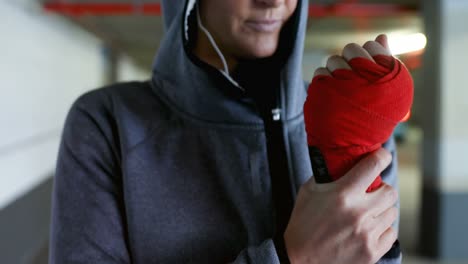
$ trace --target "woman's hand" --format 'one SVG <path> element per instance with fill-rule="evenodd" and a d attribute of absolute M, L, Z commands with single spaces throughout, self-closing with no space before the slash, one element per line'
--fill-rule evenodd
<path fill-rule="evenodd" d="M 391 154 L 384 149 L 379 149 L 362 160 L 344 176 L 337 181 L 325 184 L 317 184 L 313 177 L 301 187 L 287 228 L 284 237 L 287 250 L 291 263 L 324 263 L 335 264 L 349 263 L 374 264 L 391 248 L 397 237 L 397 233 L 392 227 L 392 223 L 397 219 L 398 211 L 394 206 L 398 198 L 398 192 L 390 186 L 385 184 L 375 191 L 370 193 L 364 192 L 377 175 L 388 166 L 391 161 Z"/>

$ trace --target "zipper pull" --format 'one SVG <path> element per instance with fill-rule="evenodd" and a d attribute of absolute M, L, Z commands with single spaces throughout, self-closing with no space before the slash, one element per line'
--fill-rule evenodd
<path fill-rule="evenodd" d="M 281 119 L 281 110 L 280 108 L 276 108 L 271 110 L 272 118 L 273 121 L 280 121 Z"/>

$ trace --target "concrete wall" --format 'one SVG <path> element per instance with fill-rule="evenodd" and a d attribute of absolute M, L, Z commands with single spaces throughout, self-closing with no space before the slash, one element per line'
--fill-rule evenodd
<path fill-rule="evenodd" d="M 33 1 L 0 0 L 0 34 L 1 38 L 0 45 L 1 56 L 0 69 L 0 263 L 26 263 L 29 256 L 34 255 L 34 251 L 43 246 L 47 239 L 50 210 L 50 192 L 63 122 L 71 104 L 78 96 L 88 90 L 103 86 L 106 79 L 106 58 L 103 51 L 103 42 L 60 16 L 43 13 L 42 8 Z M 126 57 L 118 61 L 118 80 L 142 79 L 150 77 L 148 73 L 139 69 Z"/>
<path fill-rule="evenodd" d="M 420 222 L 421 230 L 420 241 L 422 254 L 441 259 L 447 259 L 468 260 L 468 157 L 467 153 L 468 145 L 468 124 L 467 120 L 468 106 L 468 77 L 465 64 L 468 58 L 468 30 L 466 22 L 468 11 L 468 2 L 463 0 L 436 0 L 425 3 L 424 14 L 428 41 L 428 45 L 424 60 L 424 69 L 423 73 L 424 85 L 423 130 L 424 134 L 423 149 L 423 187 L 422 212 Z"/>
<path fill-rule="evenodd" d="M 0 85 L 1 89 L 0 106 L 0 169 L 0 209 L 4 207 L 33 188 L 52 174 L 56 157 L 62 124 L 69 106 L 78 95 L 87 90 L 103 84 L 102 70 L 103 64 L 100 53 L 101 41 L 78 29 L 62 18 L 43 14 L 32 5 L 21 5 L 10 2 L 0 2 L 0 15 L 2 22 L 0 26 L 2 61 L 0 65 Z"/>
<path fill-rule="evenodd" d="M 467 25 L 468 1 L 458 0 L 450 0 L 443 3 L 441 40 L 442 38 L 441 53 L 441 98 L 442 109 L 441 114 L 441 129 L 442 142 L 441 155 L 442 159 L 441 163 L 442 187 L 445 191 L 456 192 L 464 192 L 468 193 L 468 171 L 467 167 L 468 157 L 467 153 L 468 145 L 468 124 L 467 120 L 468 108 L 468 77 L 466 64 L 468 59 L 468 32 Z"/>

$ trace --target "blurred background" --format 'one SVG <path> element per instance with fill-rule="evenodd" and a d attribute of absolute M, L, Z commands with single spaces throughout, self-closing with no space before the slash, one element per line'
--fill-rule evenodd
<path fill-rule="evenodd" d="M 73 101 L 82 93 L 113 82 L 129 80 L 145 80 L 150 77 L 151 65 L 163 34 L 162 9 L 159 1 L 136 0 L 0 0 L 0 133 L 0 263 L 47 263 L 48 240 L 52 183 L 61 131 L 66 114 Z M 398 141 L 401 199 L 400 238 L 404 252 L 404 264 L 435 263 L 441 264 L 468 263 L 468 76 L 466 64 L 468 60 L 468 0 L 375 0 L 371 1 L 343 0 L 311 0 L 303 66 L 304 78 L 310 80 L 316 68 L 324 65 L 328 56 L 337 53 L 349 42 L 363 43 L 384 32 L 389 35 L 392 52 L 407 64 L 414 77 L 416 91 L 411 121 L 396 128 L 395 135 Z"/>

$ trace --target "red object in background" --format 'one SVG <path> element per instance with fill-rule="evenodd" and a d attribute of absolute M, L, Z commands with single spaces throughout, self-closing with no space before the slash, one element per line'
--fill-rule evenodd
<path fill-rule="evenodd" d="M 406 54 L 401 55 L 400 58 L 401 60 L 406 66 L 409 70 L 414 70 L 420 68 L 422 65 L 422 56 L 424 52 L 424 50 L 419 51 Z"/>
<path fill-rule="evenodd" d="M 414 88 L 411 75 L 404 65 L 393 57 L 381 55 L 374 57 L 376 63 L 364 58 L 356 58 L 348 62 L 354 70 L 337 70 L 333 72 L 333 76 L 320 75 L 315 77 L 309 87 L 307 99 L 304 106 L 304 115 L 309 147 L 320 150 L 331 180 L 337 180 L 352 168 L 363 157 L 381 147 L 383 143 L 389 139 L 396 125 L 406 117 L 412 105 Z M 381 186 L 381 179 L 379 175 L 367 191 L 371 191 Z M 314 162 L 312 156 L 310 161 Z"/>
<path fill-rule="evenodd" d="M 160 3 L 144 3 L 140 4 L 128 3 L 73 3 L 61 1 L 56 1 L 43 4 L 46 11 L 60 13 L 72 16 L 93 15 L 126 15 L 139 14 L 157 16 L 162 16 L 162 9 Z M 316 18 L 332 16 L 339 17 L 376 17 L 400 15 L 406 13 L 413 13 L 417 11 L 417 8 L 402 5 L 392 4 L 377 4 L 343 3 L 338 3 L 327 5 L 311 4 L 309 7 L 309 17 L 316 17 Z"/>
<path fill-rule="evenodd" d="M 44 9 L 49 12 L 54 12 L 72 16 L 95 15 L 123 15 L 140 14 L 157 16 L 161 16 L 162 12 L 161 4 L 159 3 L 131 4 L 133 3 L 75 3 L 55 2 L 44 4 Z"/>
<path fill-rule="evenodd" d="M 417 8 L 412 7 L 403 5 L 393 4 L 371 4 L 357 3 L 353 2 L 351 3 L 338 3 L 329 5 L 325 5 L 313 4 L 309 6 L 309 17 L 321 18 L 322 17 L 374 17 L 393 16 L 417 12 Z"/>

